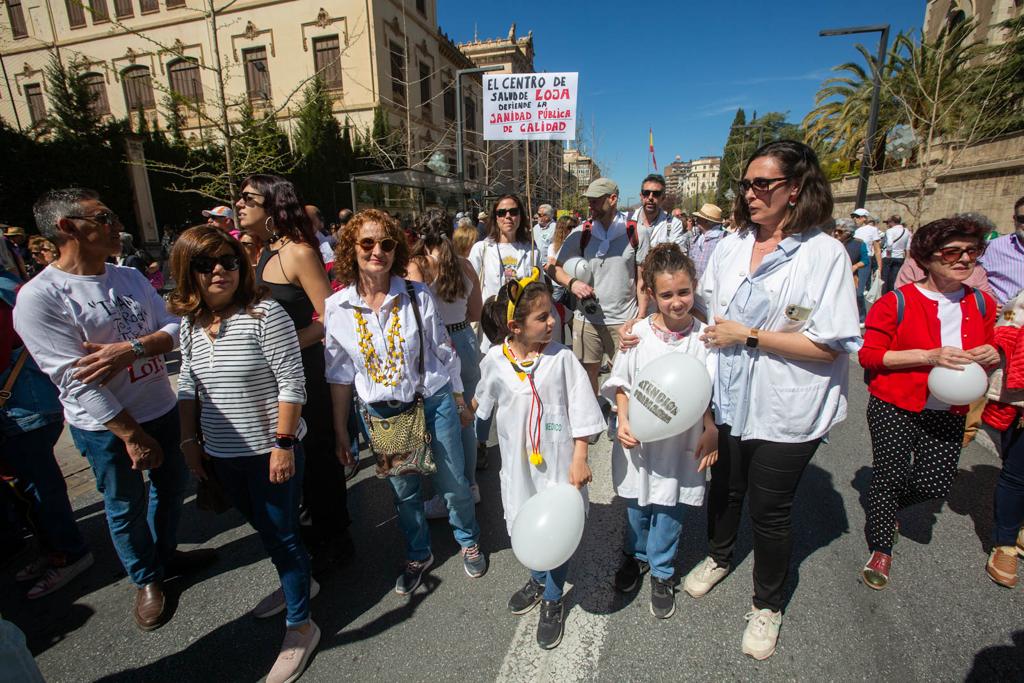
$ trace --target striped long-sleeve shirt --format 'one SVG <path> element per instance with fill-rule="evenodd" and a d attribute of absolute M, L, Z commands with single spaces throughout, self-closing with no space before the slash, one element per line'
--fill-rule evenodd
<path fill-rule="evenodd" d="M 182 364 L 179 378 L 178 399 L 195 399 L 198 385 L 204 450 L 213 457 L 237 457 L 268 453 L 274 446 L 278 415 L 278 402 L 305 404 L 305 381 L 298 340 L 291 318 L 276 301 L 267 299 L 257 304 L 251 312 L 240 311 L 223 321 L 216 339 L 212 340 L 204 329 L 193 327 L 188 320 L 182 320 L 181 333 Z M 297 437 L 305 435 L 305 424 L 300 420 Z"/>
<path fill-rule="evenodd" d="M 1024 287 L 1024 246 L 1018 233 L 1012 233 L 995 239 L 989 242 L 986 249 L 979 262 L 986 270 L 989 283 L 999 304 L 1004 304 L 1010 299 L 1016 296 Z"/>

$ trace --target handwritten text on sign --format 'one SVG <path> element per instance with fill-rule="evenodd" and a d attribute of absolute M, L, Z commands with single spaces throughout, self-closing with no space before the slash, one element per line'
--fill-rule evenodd
<path fill-rule="evenodd" d="M 485 74 L 483 78 L 484 96 L 484 140 L 573 140 L 575 136 L 578 73 L 542 73 L 538 74 Z"/>

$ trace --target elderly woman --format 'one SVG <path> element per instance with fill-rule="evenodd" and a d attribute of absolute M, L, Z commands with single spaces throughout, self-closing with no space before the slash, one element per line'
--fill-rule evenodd
<path fill-rule="evenodd" d="M 910 256 L 925 273 L 922 279 L 902 286 L 878 300 L 867 315 L 864 345 L 858 360 L 869 373 L 867 419 L 872 442 L 873 464 L 867 503 L 865 533 L 870 556 L 862 572 L 864 584 L 879 591 L 888 585 L 894 545 L 898 530 L 897 512 L 911 505 L 946 496 L 958 468 L 967 406 L 949 406 L 928 391 L 929 373 L 935 366 L 960 370 L 971 362 L 990 367 L 999 362 L 998 351 L 992 346 L 997 305 L 993 299 L 981 291 L 964 284 L 972 274 L 985 245 L 985 226 L 964 217 L 937 220 L 918 229 L 910 245 Z"/>
<path fill-rule="evenodd" d="M 355 391 L 373 440 L 375 418 L 381 431 L 388 428 L 388 419 L 396 425 L 418 422 L 407 417 L 411 411 L 423 410 L 436 472 L 433 477 L 434 486 L 447 505 L 449 522 L 461 548 L 465 572 L 474 579 L 483 575 L 488 565 L 479 545 L 479 529 L 465 466 L 460 417 L 468 411 L 463 395 L 459 358 L 444 325 L 441 313 L 427 285 L 405 281 L 410 256 L 403 232 L 395 220 L 380 211 L 371 209 L 359 213 L 344 227 L 336 249 L 335 276 L 344 287 L 328 299 L 325 309 L 327 376 L 333 398 L 338 460 L 350 464 L 348 412 Z M 422 500 L 420 474 L 431 469 L 417 459 L 415 472 L 398 477 L 380 448 L 378 476 L 387 476 L 394 493 L 399 526 L 405 538 L 407 559 L 394 590 L 404 596 L 413 592 L 433 562 L 428 525 Z"/>
<path fill-rule="evenodd" d="M 324 302 L 332 292 L 320 254 L 312 223 L 292 183 L 275 175 L 254 175 L 244 181 L 236 207 L 241 228 L 260 237 L 265 244 L 256 267 L 256 284 L 267 287 L 271 297 L 279 303 L 292 319 L 298 335 L 306 381 L 307 400 L 301 413 L 309 430 L 303 441 L 306 459 L 306 476 L 303 483 L 303 501 L 312 523 L 312 532 L 307 540 L 313 559 L 314 573 L 320 573 L 349 559 L 353 553 L 350 535 L 344 472 L 334 456 L 335 435 L 332 429 L 330 394 L 324 375 L 323 324 Z"/>
<path fill-rule="evenodd" d="M 753 600 L 742 642 L 742 652 L 759 660 L 773 655 L 781 626 L 785 584 L 792 550 L 791 509 L 801 476 L 828 431 L 845 418 L 847 407 L 848 354 L 858 348 L 861 340 L 850 262 L 843 245 L 818 229 L 830 220 L 834 201 L 813 149 L 801 143 L 781 140 L 761 146 L 745 165 L 733 214 L 742 229 L 721 239 L 697 288 L 708 309 L 709 325 L 703 338 L 712 351 L 716 371 L 713 405 L 719 432 L 719 460 L 713 465 L 708 500 L 708 530 L 710 554 L 687 575 L 683 587 L 692 597 L 702 596 L 729 574 L 745 496 L 748 500 L 754 539 Z"/>
<path fill-rule="evenodd" d="M 34 272 L 37 273 L 57 259 L 58 255 L 58 250 L 52 242 L 44 237 L 36 235 L 30 238 L 28 244 L 29 252 L 35 263 Z"/>
<path fill-rule="evenodd" d="M 178 389 L 183 454 L 191 471 L 199 480 L 208 477 L 206 458 L 238 510 L 257 531 L 280 576 L 281 587 L 254 607 L 252 615 L 261 619 L 285 612 L 287 629 L 281 651 L 266 681 L 276 683 L 297 679 L 320 639 L 320 631 L 310 617 L 309 600 L 316 587 L 311 582 L 309 557 L 299 538 L 299 502 L 304 461 L 300 440 L 306 428 L 299 414 L 305 399 L 304 378 L 296 333 L 287 313 L 275 300 L 262 298 L 239 242 L 213 225 L 190 228 L 176 243 L 170 257 L 177 287 L 168 300 L 169 311 L 182 317 L 181 334 L 182 363 Z"/>

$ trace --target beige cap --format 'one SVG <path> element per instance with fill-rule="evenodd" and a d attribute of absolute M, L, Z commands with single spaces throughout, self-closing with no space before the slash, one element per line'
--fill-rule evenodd
<path fill-rule="evenodd" d="M 585 198 L 598 198 L 604 196 L 613 194 L 618 195 L 619 191 L 618 185 L 611 179 L 602 177 L 598 178 L 591 182 L 584 194 Z"/>

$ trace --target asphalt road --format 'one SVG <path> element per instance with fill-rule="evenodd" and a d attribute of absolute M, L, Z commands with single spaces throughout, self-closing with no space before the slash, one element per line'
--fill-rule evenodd
<path fill-rule="evenodd" d="M 569 574 L 567 635 L 558 650 L 543 653 L 534 643 L 537 612 L 517 618 L 506 611 L 506 598 L 524 582 L 526 573 L 513 556 L 502 518 L 495 448 L 491 469 L 480 474 L 483 500 L 477 511 L 491 565 L 485 578 L 466 577 L 446 522 L 432 523 L 436 564 L 425 583 L 410 600 L 391 592 L 403 547 L 388 489 L 365 464 L 349 494 L 358 559 L 326 579 L 312 606 L 324 639 L 302 681 L 489 681 L 801 680 L 1024 681 L 1024 584 L 1011 591 L 992 584 L 983 570 L 991 529 L 991 498 L 1000 463 L 981 443 L 966 449 L 948 502 L 921 505 L 902 516 L 902 542 L 896 547 L 891 588 L 879 593 L 859 583 L 859 570 L 865 560 L 862 503 L 869 477 L 870 449 L 864 417 L 866 394 L 855 369 L 851 374 L 850 418 L 832 433 L 831 443 L 820 449 L 806 472 L 794 508 L 795 548 L 789 586 L 791 594 L 776 656 L 759 663 L 740 654 L 740 641 L 750 603 L 752 558 L 749 524 L 741 531 L 735 572 L 707 596 L 697 601 L 680 592 L 675 616 L 660 623 L 649 614 L 647 583 L 636 596 L 617 596 L 609 584 L 619 560 L 626 512 L 611 490 L 608 440 L 591 449 L 595 480 L 585 536 Z M 203 575 L 168 584 L 175 616 L 165 627 L 146 635 L 134 626 L 130 613 L 133 591 L 110 545 L 101 503 L 85 469 L 69 477 L 78 518 L 96 557 L 96 566 L 62 591 L 31 604 L 7 568 L 0 577 L 0 612 L 24 629 L 47 681 L 257 681 L 271 668 L 283 633 L 283 620 L 253 620 L 245 613 L 276 585 L 276 576 L 254 533 L 233 511 L 218 517 L 199 512 L 189 497 L 181 520 L 181 544 L 218 548 L 221 559 Z M 688 514 L 677 564 L 682 575 L 705 555 L 705 518 L 702 510 Z M 60 458 L 68 474 L 85 468 L 65 436 Z"/>

